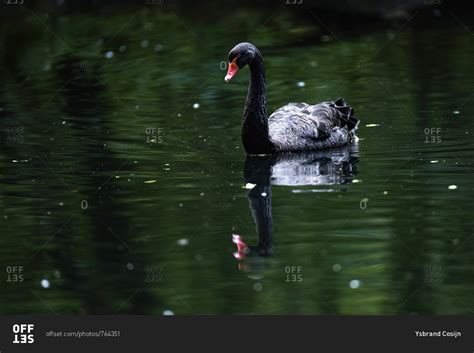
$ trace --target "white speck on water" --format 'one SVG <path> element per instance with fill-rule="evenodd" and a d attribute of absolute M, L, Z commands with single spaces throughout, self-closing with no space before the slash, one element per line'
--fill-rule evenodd
<path fill-rule="evenodd" d="M 62 121 L 62 124 L 65 125 L 66 125 L 66 121 Z"/>
<path fill-rule="evenodd" d="M 384 191 L 383 194 L 383 195 L 387 195 L 388 193 L 388 191 Z"/>
<path fill-rule="evenodd" d="M 140 108 L 139 104 L 138 106 L 137 104 L 135 107 L 136 110 L 139 110 Z"/>
<path fill-rule="evenodd" d="M 433 160 L 429 162 L 433 164 L 438 163 L 438 160 Z"/>
<path fill-rule="evenodd" d="M 355 179 L 353 179 L 352 183 L 361 183 L 361 180 Z"/>
<path fill-rule="evenodd" d="M 322 35 L 320 38 L 321 41 L 324 42 L 328 42 L 330 41 L 330 37 L 327 35 Z"/>
<path fill-rule="evenodd" d="M 121 177 L 117 175 L 117 176 L 114 177 L 117 179 L 119 179 Z"/>
<path fill-rule="evenodd" d="M 185 238 L 181 238 L 183 239 L 179 239 L 177 242 L 178 245 L 183 246 L 187 246 L 189 244 L 189 240 Z"/>
<path fill-rule="evenodd" d="M 247 275 L 247 277 L 251 279 L 256 281 L 260 280 L 265 277 L 261 274 L 251 274 L 253 273 Z"/>
<path fill-rule="evenodd" d="M 174 312 L 170 310 L 164 310 L 163 313 L 164 316 L 173 316 L 174 314 Z"/>
<path fill-rule="evenodd" d="M 134 265 L 131 263 L 127 263 L 127 266 L 126 264 L 127 269 L 131 271 L 132 270 L 134 269 Z"/>
<path fill-rule="evenodd" d="M 180 117 L 182 116 L 181 113 L 178 113 L 177 116 Z"/>
<path fill-rule="evenodd" d="M 311 61 L 310 64 L 311 67 L 317 67 L 317 65 L 318 65 L 316 61 Z"/>
<path fill-rule="evenodd" d="M 127 47 L 126 45 L 122 45 L 119 47 L 119 51 L 123 53 L 124 52 L 126 51 Z"/>
<path fill-rule="evenodd" d="M 339 264 L 335 264 L 332 266 L 332 270 L 335 272 L 339 272 L 342 268 L 343 267 Z"/>
<path fill-rule="evenodd" d="M 59 202 L 59 206 L 64 206 L 64 203 L 63 202 Z"/>
<path fill-rule="evenodd" d="M 259 282 L 257 282 L 253 284 L 253 289 L 258 292 L 262 291 L 263 289 L 263 285 Z"/>
<path fill-rule="evenodd" d="M 158 180 L 148 180 L 144 181 L 145 184 L 149 184 L 154 183 Z"/>
<path fill-rule="evenodd" d="M 42 288 L 45 288 L 46 289 L 50 287 L 50 282 L 46 279 L 42 279 L 40 283 Z"/>
<path fill-rule="evenodd" d="M 335 190 L 333 189 L 294 189 L 290 191 L 293 193 L 322 193 L 331 192 L 335 192 Z"/>
<path fill-rule="evenodd" d="M 266 197 L 267 195 L 267 193 L 266 192 L 262 192 L 261 195 L 262 197 Z"/>
<path fill-rule="evenodd" d="M 452 114 L 460 114 L 460 111 L 456 110 L 452 112 L 454 113 Z"/>
<path fill-rule="evenodd" d="M 206 194 L 201 192 L 200 195 L 201 197 L 205 195 Z"/>
<path fill-rule="evenodd" d="M 57 269 L 54 273 L 55 278 L 59 279 L 61 276 L 61 274 Z"/>
<path fill-rule="evenodd" d="M 301 81 L 300 80 L 297 84 L 298 88 L 299 86 L 300 88 L 305 87 L 305 82 Z"/>
<path fill-rule="evenodd" d="M 179 203 L 179 207 L 183 207 L 183 203 Z"/>
<path fill-rule="evenodd" d="M 112 51 L 108 51 L 105 53 L 105 57 L 108 59 L 110 59 L 114 56 L 114 52 Z"/>
<path fill-rule="evenodd" d="M 380 126 L 380 124 L 366 124 L 366 127 L 376 127 Z"/>
<path fill-rule="evenodd" d="M 247 183 L 246 184 L 244 187 L 244 188 L 249 190 L 253 189 L 256 185 L 257 184 Z"/>
<path fill-rule="evenodd" d="M 156 44 L 155 49 L 154 47 L 155 51 L 156 52 L 160 52 L 163 48 L 164 47 L 160 44 Z"/>
<path fill-rule="evenodd" d="M 351 280 L 349 284 L 349 287 L 353 289 L 356 289 L 360 287 L 360 281 L 356 279 L 355 280 Z"/>
<path fill-rule="evenodd" d="M 450 190 L 456 190 L 457 189 L 457 185 L 449 185 L 448 188 Z"/>
<path fill-rule="evenodd" d="M 194 103 L 193 106 L 194 109 L 199 109 L 200 106 L 199 103 Z"/>
<path fill-rule="evenodd" d="M 459 243 L 459 239 L 455 238 L 457 239 L 453 239 L 452 242 L 454 246 L 457 246 Z"/>
<path fill-rule="evenodd" d="M 144 48 L 148 47 L 149 43 L 149 41 L 147 40 L 143 40 L 141 43 L 141 47 Z"/>

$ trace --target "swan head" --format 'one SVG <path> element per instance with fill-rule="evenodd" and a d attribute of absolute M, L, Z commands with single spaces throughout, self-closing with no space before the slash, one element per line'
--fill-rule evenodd
<path fill-rule="evenodd" d="M 228 71 L 225 77 L 225 82 L 228 83 L 237 72 L 238 70 L 242 68 L 246 65 L 250 64 L 257 58 L 261 58 L 261 55 L 259 51 L 252 43 L 247 42 L 243 42 L 238 44 L 229 52 L 228 59 Z"/>

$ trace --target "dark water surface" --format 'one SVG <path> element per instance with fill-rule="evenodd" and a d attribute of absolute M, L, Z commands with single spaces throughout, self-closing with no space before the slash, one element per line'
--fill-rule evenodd
<path fill-rule="evenodd" d="M 314 18 L 285 9 L 239 10 L 226 19 L 211 11 L 206 16 L 157 8 L 133 8 L 104 15 L 66 13 L 22 8 L 3 21 L 1 28 L 0 105 L 3 150 L 0 155 L 1 215 L 0 262 L 4 278 L 0 284 L 0 314 L 38 313 L 161 314 L 167 310 L 180 314 L 470 314 L 474 309 L 473 164 L 473 35 L 447 12 L 438 17 L 415 16 L 411 21 L 401 20 L 363 29 L 345 30 L 327 23 L 330 33 Z M 224 85 L 221 64 L 232 46 L 243 39 L 255 42 L 264 53 L 268 78 L 269 112 L 289 102 L 314 103 L 343 96 L 355 109 L 360 123 L 358 147 L 312 154 L 247 159 L 240 142 L 240 125 L 248 78 L 247 68 L 229 85 Z M 233 255 L 232 234 L 238 234 L 253 249 L 239 262 Z M 24 280 L 14 281 L 13 271 L 21 271 Z"/>

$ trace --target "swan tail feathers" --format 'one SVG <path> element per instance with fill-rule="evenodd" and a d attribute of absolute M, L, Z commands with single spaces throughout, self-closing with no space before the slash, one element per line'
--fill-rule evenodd
<path fill-rule="evenodd" d="M 350 106 L 347 103 L 343 98 L 340 98 L 335 101 L 334 102 L 334 108 L 336 108 L 339 112 L 341 116 L 340 118 L 342 123 L 343 123 L 342 126 L 347 126 L 348 130 L 353 131 L 357 129 L 359 122 L 360 121 L 356 118 L 354 109 Z"/>

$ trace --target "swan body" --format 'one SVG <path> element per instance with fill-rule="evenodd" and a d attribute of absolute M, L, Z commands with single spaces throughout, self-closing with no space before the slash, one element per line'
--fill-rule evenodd
<path fill-rule="evenodd" d="M 351 143 L 355 136 L 355 130 L 358 122 L 353 116 L 353 109 L 347 105 L 343 99 L 321 103 L 314 105 L 309 105 L 305 103 L 291 103 L 280 108 L 270 115 L 268 120 L 270 139 L 274 145 L 276 151 L 287 152 L 292 151 L 317 150 L 338 147 Z"/>
<path fill-rule="evenodd" d="M 357 139 L 356 134 L 358 121 L 355 117 L 353 109 L 341 98 L 335 101 L 329 101 L 313 105 L 302 103 L 291 103 L 280 108 L 267 117 L 265 69 L 263 63 L 263 58 L 259 50 L 252 43 L 240 43 L 229 52 L 229 69 L 224 81 L 229 82 L 238 70 L 246 65 L 250 67 L 250 82 L 244 112 L 242 128 L 242 139 L 245 150 L 249 154 L 265 154 L 279 152 L 289 152 L 318 150 L 343 146 L 351 143 Z"/>

